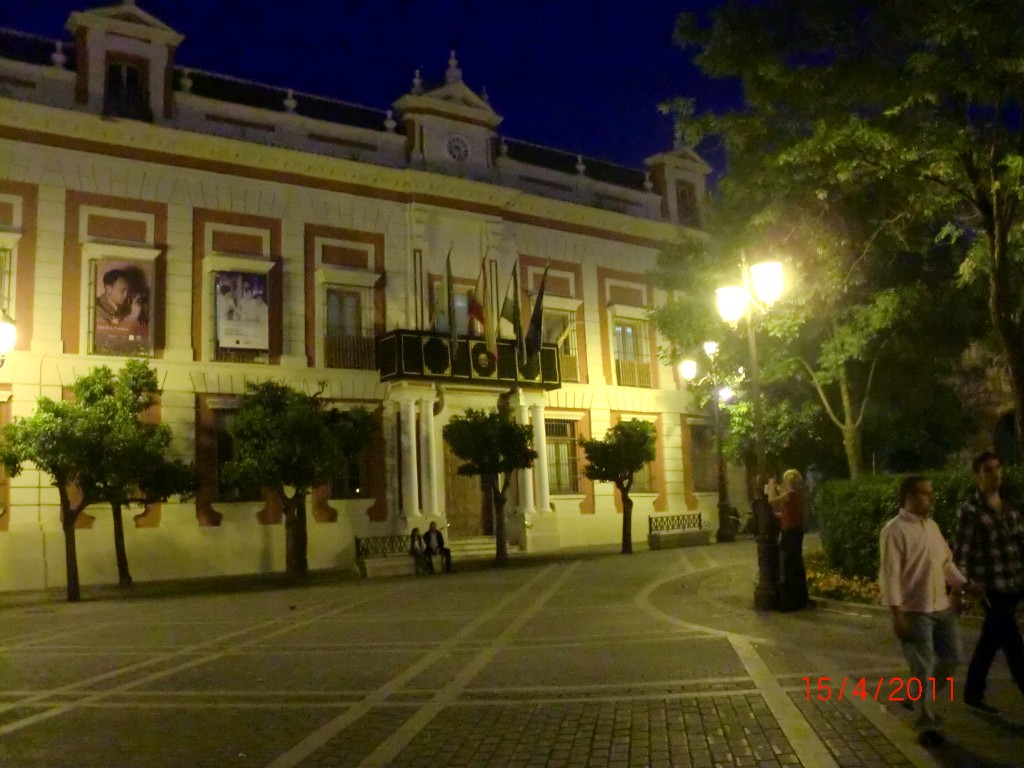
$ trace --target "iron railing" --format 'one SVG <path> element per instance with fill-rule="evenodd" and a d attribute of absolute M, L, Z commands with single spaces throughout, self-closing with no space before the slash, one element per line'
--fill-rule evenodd
<path fill-rule="evenodd" d="M 333 336 L 329 335 L 324 338 L 325 366 L 329 368 L 339 368 L 369 370 L 376 370 L 375 339 L 371 337 L 344 335 Z"/>
<path fill-rule="evenodd" d="M 652 387 L 651 368 L 649 362 L 645 360 L 640 361 L 616 360 L 616 378 L 619 386 Z"/>
<path fill-rule="evenodd" d="M 701 514 L 699 513 L 680 514 L 674 515 L 659 515 L 649 517 L 649 534 L 658 533 L 697 530 L 701 530 Z"/>
<path fill-rule="evenodd" d="M 393 555 L 408 555 L 410 547 L 410 540 L 408 535 L 396 535 L 392 536 L 362 537 L 355 537 L 356 560 L 364 560 L 370 558 L 385 557 Z"/>

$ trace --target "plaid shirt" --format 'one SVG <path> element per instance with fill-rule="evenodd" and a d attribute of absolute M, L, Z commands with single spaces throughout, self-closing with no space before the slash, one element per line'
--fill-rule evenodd
<path fill-rule="evenodd" d="M 963 573 L 986 588 L 1000 592 L 1016 593 L 1024 589 L 1024 519 L 1018 510 L 1011 506 L 1004 497 L 1002 513 L 996 513 L 977 492 L 972 499 L 961 507 L 954 549 L 954 559 Z"/>

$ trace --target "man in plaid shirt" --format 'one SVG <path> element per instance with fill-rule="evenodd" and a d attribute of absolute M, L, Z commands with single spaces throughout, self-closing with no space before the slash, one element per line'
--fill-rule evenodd
<path fill-rule="evenodd" d="M 973 459 L 972 465 L 976 486 L 975 496 L 961 507 L 954 549 L 954 559 L 961 570 L 968 578 L 984 587 L 987 599 L 981 635 L 968 668 L 964 699 L 967 705 L 986 713 L 997 713 L 998 709 L 984 702 L 987 675 L 998 651 L 1003 650 L 1017 687 L 1024 693 L 1024 640 L 1016 620 L 1017 607 L 1024 593 L 1024 517 L 1001 495 L 1002 473 L 999 457 L 990 452 L 983 452 Z"/>

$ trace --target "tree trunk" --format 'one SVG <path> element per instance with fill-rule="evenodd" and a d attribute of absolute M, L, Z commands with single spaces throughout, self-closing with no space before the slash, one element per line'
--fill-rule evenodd
<path fill-rule="evenodd" d="M 507 566 L 508 558 L 507 533 L 505 515 L 505 493 L 499 489 L 497 477 L 492 477 L 488 482 L 492 490 L 495 512 L 496 566 Z"/>
<path fill-rule="evenodd" d="M 841 429 L 844 450 L 851 479 L 857 479 L 862 471 L 860 427 L 856 420 L 850 389 L 849 381 L 845 365 L 842 365 L 839 372 L 839 384 L 841 403 L 843 410 L 843 421 Z"/>
<path fill-rule="evenodd" d="M 622 523 L 622 543 L 621 554 L 632 554 L 632 549 L 631 523 L 632 517 L 633 503 L 629 495 L 629 491 L 625 489 L 622 485 L 619 485 L 623 508 Z"/>
<path fill-rule="evenodd" d="M 122 506 L 118 503 L 112 504 L 114 528 L 114 541 L 119 582 L 119 586 L 124 587 L 130 586 L 132 582 L 126 553 L 122 515 Z"/>
<path fill-rule="evenodd" d="M 65 543 L 67 598 L 69 602 L 80 602 L 80 585 L 77 560 L 76 535 L 75 523 L 80 510 L 72 510 L 66 489 L 61 485 L 59 492 L 61 503 L 61 520 Z"/>
<path fill-rule="evenodd" d="M 290 500 L 283 494 L 285 518 L 286 538 L 286 572 L 292 577 L 305 577 L 308 573 L 307 544 L 308 538 L 306 522 L 305 501 L 305 495 L 297 492 Z"/>

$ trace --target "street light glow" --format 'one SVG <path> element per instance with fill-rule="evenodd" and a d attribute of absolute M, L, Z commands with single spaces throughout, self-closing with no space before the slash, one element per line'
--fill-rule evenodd
<path fill-rule="evenodd" d="M 742 286 L 727 286 L 716 289 L 716 303 L 720 316 L 728 323 L 733 324 L 737 323 L 744 313 L 747 299 L 746 292 Z"/>
<path fill-rule="evenodd" d="M 718 343 L 715 341 L 705 341 L 703 344 L 703 348 L 706 355 L 710 358 L 714 358 L 718 351 Z"/>
<path fill-rule="evenodd" d="M 719 401 L 728 403 L 734 398 L 735 394 L 734 390 L 730 387 L 724 386 L 718 391 Z"/>
<path fill-rule="evenodd" d="M 753 286 L 753 291 L 758 300 L 770 308 L 782 295 L 784 282 L 782 263 L 777 261 L 767 261 L 751 265 L 749 269 Z"/>
<path fill-rule="evenodd" d="M 691 381 L 696 377 L 697 371 L 697 361 L 689 359 L 685 359 L 680 362 L 679 367 L 680 373 L 683 379 L 687 381 Z"/>
<path fill-rule="evenodd" d="M 14 320 L 5 312 L 0 312 L 0 361 L 2 361 L 3 356 L 12 351 L 15 345 L 16 339 L 16 326 Z"/>

